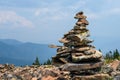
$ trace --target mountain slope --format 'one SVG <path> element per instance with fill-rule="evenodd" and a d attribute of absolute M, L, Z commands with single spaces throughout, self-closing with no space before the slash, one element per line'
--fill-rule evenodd
<path fill-rule="evenodd" d="M 25 43 L 18 41 L 17 45 L 16 42 L 18 40 L 16 40 L 11 41 L 10 39 L 10 41 L 7 39 L 8 42 L 5 41 L 7 40 L 0 40 L 0 63 L 11 63 L 16 65 L 20 64 L 18 65 L 24 65 L 28 64 L 29 65 L 33 63 L 36 57 L 37 57 L 39 58 L 41 63 L 45 62 L 48 58 L 50 59 L 54 54 L 55 56 L 56 50 L 54 49 L 52 49 L 47 46 L 49 45 L 43 44 L 29 43 Z M 13 42 L 15 41 L 15 43 Z"/>
<path fill-rule="evenodd" d="M 23 43 L 24 42 L 17 41 L 19 40 L 11 39 L 0 39 L 0 41 L 6 44 L 12 45 L 16 46 L 14 45 L 19 45 Z"/>

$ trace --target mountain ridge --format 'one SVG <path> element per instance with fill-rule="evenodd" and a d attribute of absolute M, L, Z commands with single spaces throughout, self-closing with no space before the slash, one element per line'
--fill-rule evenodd
<path fill-rule="evenodd" d="M 56 50 L 54 49 L 49 48 L 47 44 L 40 44 L 28 42 L 23 42 L 12 39 L 3 39 L 1 40 L 0 38 L 0 58 L 1 56 L 0 61 L 0 65 L 1 63 L 3 64 L 3 59 L 5 59 L 7 60 L 4 60 L 4 63 L 11 63 L 17 65 L 27 65 L 25 64 L 31 65 L 34 61 L 37 56 L 40 60 L 40 63 L 43 63 L 49 59 L 54 55 L 55 55 Z M 14 42 L 15 40 L 15 44 Z"/>

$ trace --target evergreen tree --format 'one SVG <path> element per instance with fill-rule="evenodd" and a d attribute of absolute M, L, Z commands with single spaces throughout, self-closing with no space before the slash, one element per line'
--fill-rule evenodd
<path fill-rule="evenodd" d="M 119 59 L 119 57 L 120 55 L 118 50 L 116 49 L 113 54 L 114 59 Z"/>
<path fill-rule="evenodd" d="M 106 52 L 105 59 L 106 63 L 109 63 L 116 59 L 120 60 L 120 54 L 118 50 L 116 49 L 117 50 L 112 51 L 114 52 L 110 51 L 107 53 Z"/>
<path fill-rule="evenodd" d="M 107 53 L 106 52 L 105 59 L 109 59 L 109 54 Z"/>
<path fill-rule="evenodd" d="M 49 58 L 47 61 L 42 64 L 44 65 L 51 65 L 52 62 Z"/>
<path fill-rule="evenodd" d="M 112 51 L 109 51 L 109 57 L 110 55 L 109 59 L 113 59 L 113 55 Z"/>
<path fill-rule="evenodd" d="M 110 50 L 107 54 L 106 52 L 105 59 L 111 59 L 112 57 L 112 52 Z"/>
<path fill-rule="evenodd" d="M 40 63 L 38 57 L 36 57 L 36 59 L 33 63 L 33 65 L 38 65 L 39 67 Z"/>
<path fill-rule="evenodd" d="M 47 61 L 47 65 L 51 65 L 51 60 L 49 58 Z"/>

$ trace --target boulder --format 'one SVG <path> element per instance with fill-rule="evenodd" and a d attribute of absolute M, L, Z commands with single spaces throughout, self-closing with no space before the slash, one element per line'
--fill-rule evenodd
<path fill-rule="evenodd" d="M 117 71 L 117 69 L 118 69 L 120 65 L 120 61 L 118 60 L 114 60 L 109 66 L 114 70 L 112 71 Z"/>

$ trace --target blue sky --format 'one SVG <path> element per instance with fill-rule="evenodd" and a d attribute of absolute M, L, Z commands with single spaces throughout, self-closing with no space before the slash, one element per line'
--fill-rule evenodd
<path fill-rule="evenodd" d="M 0 38 L 5 39 L 15 39 L 26 42 L 30 42 L 46 44 L 59 44 L 58 41 L 63 35 L 65 33 L 71 29 L 72 29 L 76 21 L 74 18 L 74 16 L 77 12 L 81 11 L 85 11 L 84 12 L 87 17 L 88 22 L 89 20 L 90 25 L 88 25 L 88 27 L 91 33 L 91 37 L 90 38 L 94 40 L 93 45 L 95 45 L 97 49 L 100 49 L 106 51 L 113 50 L 117 48 L 120 49 L 120 42 L 119 44 L 120 38 L 120 4 L 119 6 L 120 0 L 72 0 L 0 0 Z"/>

